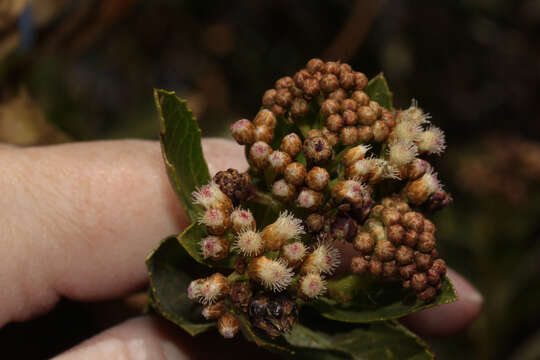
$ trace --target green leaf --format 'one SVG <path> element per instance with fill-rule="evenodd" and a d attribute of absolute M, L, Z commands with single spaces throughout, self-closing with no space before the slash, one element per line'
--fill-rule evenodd
<path fill-rule="evenodd" d="M 180 99 L 172 92 L 154 89 L 154 97 L 160 120 L 160 136 L 163 156 L 169 178 L 182 204 L 192 221 L 197 219 L 201 209 L 192 203 L 191 193 L 199 187 L 208 183 L 211 179 L 206 162 L 203 155 L 201 143 L 201 133 L 196 120 L 184 101 Z"/>
<path fill-rule="evenodd" d="M 380 73 L 369 81 L 367 86 L 365 90 L 366 94 L 370 97 L 370 99 L 377 102 L 382 106 L 390 110 L 393 110 L 393 95 L 390 90 L 384 75 Z"/>
<path fill-rule="evenodd" d="M 159 314 L 182 328 L 193 336 L 215 327 L 215 322 L 206 321 L 201 314 L 202 306 L 194 302 L 187 297 L 187 289 L 192 279 L 203 277 L 208 274 L 208 269 L 195 263 L 178 241 L 176 236 L 170 236 L 162 241 L 158 247 L 147 257 L 146 262 L 150 278 L 151 300 L 151 307 Z"/>
<path fill-rule="evenodd" d="M 351 323 L 366 323 L 399 318 L 423 309 L 454 302 L 457 298 L 455 290 L 448 277 L 444 277 L 442 291 L 432 303 L 426 303 L 417 299 L 415 295 L 402 289 L 400 283 L 366 283 L 363 278 L 354 275 L 350 275 L 343 278 L 329 281 L 328 285 L 329 297 L 324 297 L 310 304 L 324 317 L 334 320 Z"/>
<path fill-rule="evenodd" d="M 197 223 L 193 223 L 186 228 L 182 234 L 178 236 L 178 240 L 188 254 L 199 263 L 212 267 L 216 267 L 233 268 L 234 260 L 234 255 L 231 253 L 227 259 L 218 262 L 208 259 L 204 259 L 202 255 L 200 243 L 201 240 L 208 235 L 206 227 Z M 228 240 L 231 242 L 232 238 Z"/>
<path fill-rule="evenodd" d="M 318 320 L 319 326 L 310 328 L 298 323 L 289 334 L 284 335 L 285 340 L 295 349 L 295 359 L 312 359 L 339 360 L 343 359 L 366 360 L 383 360 L 387 359 L 414 360 L 425 360 L 434 359 L 434 356 L 425 344 L 414 334 L 396 322 L 382 322 L 361 326 L 351 326 L 346 324 L 322 323 Z"/>

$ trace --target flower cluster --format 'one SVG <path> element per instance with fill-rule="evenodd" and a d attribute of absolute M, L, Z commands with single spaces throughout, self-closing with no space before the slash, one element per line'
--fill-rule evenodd
<path fill-rule="evenodd" d="M 204 305 L 203 316 L 217 320 L 222 336 L 231 337 L 239 330 L 238 316 L 246 315 L 254 325 L 273 337 L 291 329 L 298 314 L 298 304 L 311 301 L 325 294 L 327 283 L 341 262 L 340 252 L 335 248 L 336 242 L 351 242 L 357 253 L 346 266 L 351 274 L 370 277 L 376 280 L 400 282 L 405 292 L 415 293 L 418 299 L 428 302 L 434 300 L 441 288 L 446 266 L 436 250 L 435 225 L 422 214 L 442 209 L 453 199 L 442 187 L 434 170 L 426 158 L 433 154 L 441 154 L 446 146 L 443 132 L 430 123 L 430 117 L 414 102 L 405 111 L 389 109 L 370 98 L 367 77 L 346 64 L 313 59 L 292 77 L 283 77 L 262 97 L 262 107 L 253 120 L 241 119 L 232 124 L 230 129 L 237 142 L 245 146 L 250 169 L 242 174 L 233 169 L 218 173 L 211 182 L 193 193 L 194 202 L 202 207 L 200 221 L 208 234 L 199 241 L 202 258 L 214 261 L 234 258 L 234 271 L 228 278 L 218 273 L 208 278 L 193 281 L 188 290 L 190 298 Z M 272 223 L 259 228 L 246 200 L 260 201 L 261 193 L 282 211 Z"/>

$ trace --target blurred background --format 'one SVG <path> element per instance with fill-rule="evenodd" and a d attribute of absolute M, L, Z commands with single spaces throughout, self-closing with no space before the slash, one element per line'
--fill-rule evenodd
<path fill-rule="evenodd" d="M 441 252 L 450 265 L 470 279 L 485 295 L 485 309 L 476 323 L 467 331 L 449 338 L 428 340 L 441 359 L 540 359 L 540 199 L 540 120 L 536 106 L 540 103 L 540 0 L 383 1 L 369 0 L 300 1 L 96 0 L 0 0 L 0 141 L 23 145 L 48 144 L 71 141 L 135 137 L 157 139 L 157 122 L 151 88 L 156 87 L 173 90 L 188 100 L 206 136 L 227 136 L 230 122 L 256 114 L 263 92 L 281 76 L 294 74 L 310 57 L 344 61 L 371 77 L 383 70 L 394 93 L 396 107 L 407 107 L 414 97 L 447 134 L 448 152 L 436 162 L 441 177 L 456 201 L 436 217 Z M 11 324 L 0 331 L 0 347 L 7 350 L 17 348 L 21 359 L 49 357 L 139 310 L 140 298 L 132 298 L 119 302 L 81 304 L 65 300 L 51 313 L 26 324 Z"/>

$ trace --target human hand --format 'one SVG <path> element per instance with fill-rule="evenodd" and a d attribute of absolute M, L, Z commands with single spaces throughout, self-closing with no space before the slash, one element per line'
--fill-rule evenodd
<path fill-rule="evenodd" d="M 3 171 L 0 182 L 3 193 L 0 203 L 4 212 L 0 219 L 3 262 L 0 263 L 0 278 L 3 285 L 0 291 L 0 327 L 12 321 L 24 321 L 50 310 L 61 297 L 82 301 L 94 301 L 121 297 L 143 286 L 148 279 L 144 259 L 159 240 L 172 233 L 180 233 L 189 223 L 168 181 L 157 143 L 144 141 L 108 141 L 29 148 L 0 147 L 0 165 Z M 90 339 L 61 355 L 57 359 L 140 359 L 209 358 L 213 354 L 238 358 L 235 348 L 243 339 L 226 341 L 211 333 L 193 338 L 160 319 L 150 316 L 142 316 L 122 323 Z M 459 300 L 454 303 L 422 311 L 403 319 L 408 327 L 423 334 L 444 336 L 464 329 L 475 319 L 482 306 L 482 297 L 465 279 L 450 270 L 449 275 L 457 289 Z M 247 168 L 241 147 L 227 140 L 207 139 L 202 143 L 211 172 L 231 167 L 242 169 Z M 253 345 L 244 345 L 248 353 L 258 352 Z"/>

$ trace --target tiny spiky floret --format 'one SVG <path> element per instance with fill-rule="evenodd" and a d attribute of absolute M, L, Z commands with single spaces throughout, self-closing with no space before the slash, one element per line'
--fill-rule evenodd
<path fill-rule="evenodd" d="M 202 304 L 206 305 L 215 303 L 225 297 L 229 292 L 229 283 L 226 277 L 219 273 L 215 273 L 206 279 L 199 279 L 191 282 L 188 288 L 188 296 L 191 299 L 195 299 Z"/>
<path fill-rule="evenodd" d="M 218 321 L 218 331 L 224 338 L 229 339 L 234 337 L 238 333 L 240 326 L 240 324 L 236 316 L 231 312 L 227 312 L 220 317 Z"/>
<path fill-rule="evenodd" d="M 222 316 L 226 309 L 226 305 L 225 301 L 222 300 L 214 304 L 209 304 L 204 306 L 202 312 L 203 317 L 208 320 L 215 319 L 217 319 Z"/>
<path fill-rule="evenodd" d="M 423 130 L 421 126 L 417 121 L 411 119 L 403 120 L 396 124 L 395 128 L 393 129 L 391 137 L 395 140 L 399 140 L 411 142 L 416 141 L 419 137 Z"/>
<path fill-rule="evenodd" d="M 429 154 L 440 154 L 444 151 L 446 147 L 445 138 L 444 132 L 439 128 L 435 126 L 430 126 L 425 131 L 421 133 L 417 141 L 418 150 L 421 152 L 426 152 Z"/>
<path fill-rule="evenodd" d="M 297 238 L 305 233 L 302 224 L 302 220 L 297 218 L 291 213 L 284 211 L 279 216 L 277 220 L 263 229 L 262 234 L 267 249 L 272 251 L 277 250 L 288 240 Z"/>
<path fill-rule="evenodd" d="M 342 162 L 345 167 L 348 167 L 352 165 L 356 162 L 363 159 L 368 151 L 371 149 L 371 145 L 359 145 L 347 150 L 342 159 Z"/>
<path fill-rule="evenodd" d="M 409 108 L 401 112 L 398 117 L 398 122 L 406 121 L 410 121 L 420 125 L 428 123 L 431 116 L 423 111 L 418 105 L 418 102 L 414 99 L 413 99 Z"/>
<path fill-rule="evenodd" d="M 218 208 L 210 208 L 205 211 L 201 216 L 198 221 L 202 225 L 206 226 L 209 232 L 214 235 L 222 235 L 228 228 L 230 224 L 230 218 L 228 214 L 224 211 Z"/>
<path fill-rule="evenodd" d="M 307 274 L 300 278 L 298 285 L 298 292 L 300 296 L 306 299 L 310 300 L 315 299 L 324 294 L 326 290 L 326 282 L 323 278 L 319 273 L 312 272 Z"/>
<path fill-rule="evenodd" d="M 230 199 L 223 193 L 218 185 L 212 180 L 209 184 L 202 186 L 192 193 L 193 203 L 202 206 L 205 210 L 212 209 L 221 209 L 228 212 L 232 209 L 232 203 Z"/>
<path fill-rule="evenodd" d="M 218 236 L 209 236 L 202 239 L 200 243 L 201 251 L 202 255 L 205 260 L 209 258 L 215 261 L 221 260 L 227 256 L 229 251 L 229 242 L 226 238 Z"/>
<path fill-rule="evenodd" d="M 417 155 L 418 151 L 417 146 L 413 142 L 409 141 L 400 140 L 396 140 L 391 143 L 388 148 L 388 161 L 392 164 L 398 166 L 406 165 L 412 161 Z"/>
<path fill-rule="evenodd" d="M 260 283 L 265 287 L 275 292 L 283 291 L 291 282 L 294 274 L 292 269 L 287 266 L 286 262 L 281 259 L 275 260 L 268 259 L 267 257 L 262 256 L 252 260 L 248 266 L 248 271 L 250 278 Z"/>
<path fill-rule="evenodd" d="M 311 254 L 307 258 L 302 266 L 302 270 L 304 273 L 317 272 L 327 274 L 333 274 L 333 273 L 339 265 L 341 256 L 339 250 L 335 248 L 328 242 L 323 241 L 319 241 L 319 242 Z"/>
<path fill-rule="evenodd" d="M 437 174 L 432 171 L 428 171 L 420 178 L 411 182 L 406 189 L 406 194 L 409 201 L 415 205 L 419 205 L 423 203 L 427 200 L 429 196 L 438 191 L 442 189 L 441 185 L 437 177 Z"/>
<path fill-rule="evenodd" d="M 249 209 L 236 208 L 231 214 L 231 225 L 233 233 L 238 233 L 244 229 L 255 229 L 256 225 L 256 222 L 253 215 Z"/>
<path fill-rule="evenodd" d="M 259 233 L 251 229 L 245 229 L 238 234 L 234 247 L 243 255 L 249 257 L 258 256 L 263 252 L 264 248 L 264 241 Z"/>
<path fill-rule="evenodd" d="M 306 246 L 302 242 L 296 241 L 297 242 L 290 243 L 283 246 L 280 251 L 280 255 L 288 264 L 292 266 L 296 265 L 305 257 L 307 250 Z"/>

